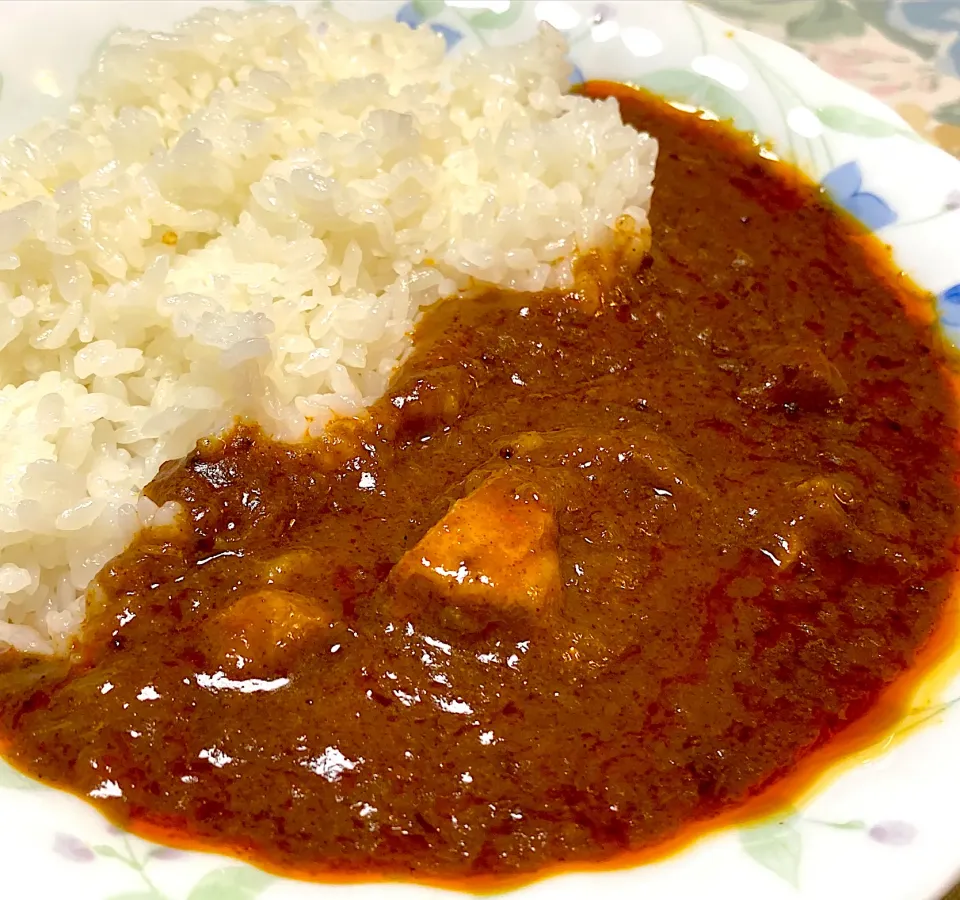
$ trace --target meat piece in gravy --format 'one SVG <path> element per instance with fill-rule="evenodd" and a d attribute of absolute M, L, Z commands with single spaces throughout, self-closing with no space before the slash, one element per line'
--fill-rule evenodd
<path fill-rule="evenodd" d="M 397 432 L 399 437 L 413 438 L 431 431 L 439 425 L 450 424 L 457 419 L 471 386 L 470 377 L 462 368 L 455 366 L 441 366 L 426 373 L 416 375 L 406 380 L 399 388 L 392 392 L 389 402 L 398 412 Z"/>
<path fill-rule="evenodd" d="M 263 589 L 245 595 L 207 623 L 205 633 L 208 648 L 216 661 L 243 670 L 245 674 L 258 676 L 274 672 L 288 660 L 291 652 L 303 637 L 331 624 L 331 618 L 316 602 L 300 594 L 285 590 Z"/>
<path fill-rule="evenodd" d="M 455 504 L 399 562 L 391 575 L 398 612 L 409 613 L 422 602 L 440 605 L 443 623 L 465 631 L 480 630 L 491 622 L 519 616 L 535 622 L 545 620 L 561 595 L 556 521 L 550 504 L 536 485 L 505 473 L 486 479 L 478 488 Z"/>

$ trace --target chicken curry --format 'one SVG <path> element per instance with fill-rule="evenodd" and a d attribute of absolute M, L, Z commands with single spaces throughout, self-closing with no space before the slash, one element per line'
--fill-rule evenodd
<path fill-rule="evenodd" d="M 865 713 L 914 661 L 940 624 L 956 566 L 956 405 L 937 338 L 921 315 L 923 303 L 859 229 L 788 167 L 760 157 L 755 146 L 726 127 L 608 84 L 586 87 L 597 97 L 618 90 L 623 116 L 660 140 L 650 252 L 640 259 L 584 260 L 598 291 L 536 294 L 481 292 L 430 308 L 386 396 L 361 419 L 335 421 L 322 441 L 280 445 L 247 423 L 165 467 L 146 491 L 155 502 L 180 502 L 184 524 L 144 531 L 99 576 L 81 641 L 69 659 L 0 656 L 0 738 L 5 756 L 24 771 L 93 800 L 115 822 L 142 834 L 239 855 L 271 868 L 314 878 L 526 879 L 553 865 L 587 865 L 662 844 L 757 795 Z"/>

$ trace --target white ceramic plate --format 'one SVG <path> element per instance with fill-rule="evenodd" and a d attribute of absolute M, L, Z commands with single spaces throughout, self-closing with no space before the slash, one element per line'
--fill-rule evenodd
<path fill-rule="evenodd" d="M 885 105 L 836 80 L 784 46 L 727 26 L 711 15 L 677 0 L 634 2 L 522 2 L 503 0 L 415 0 L 411 2 L 297 3 L 307 16 L 329 5 L 352 17 L 396 17 L 412 25 L 425 22 L 443 34 L 452 53 L 485 43 L 514 43 L 530 36 L 541 19 L 568 33 L 572 58 L 583 77 L 636 82 L 672 99 L 704 107 L 769 140 L 777 153 L 795 162 L 892 246 L 899 264 L 937 297 L 942 324 L 954 341 L 960 340 L 960 163 L 916 137 Z M 625 896 L 675 900 L 735 897 L 739 900 L 930 900 L 941 895 L 960 872 L 960 772 L 955 753 L 960 740 L 960 679 L 941 679 L 904 721 L 902 736 L 830 776 L 798 808 L 751 827 L 717 832 L 667 860 L 636 869 L 562 876 L 533 884 L 514 896 L 564 898 Z M 325 886 L 283 881 L 226 858 L 168 850 L 119 833 L 81 800 L 39 787 L 0 763 L 0 891 L 3 897 L 69 898 L 75 900 L 316 900 L 320 898 L 424 898 L 444 893 L 412 885 Z M 115 27 L 163 28 L 206 4 L 187 0 L 4 0 L 0 30 L 0 137 L 64 108 L 102 39 Z"/>

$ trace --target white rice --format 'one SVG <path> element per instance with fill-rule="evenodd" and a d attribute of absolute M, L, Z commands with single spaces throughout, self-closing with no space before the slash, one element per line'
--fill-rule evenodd
<path fill-rule="evenodd" d="M 570 285 L 573 254 L 603 243 L 622 213 L 645 227 L 657 144 L 620 122 L 617 105 L 564 95 L 569 69 L 561 36 L 546 27 L 530 44 L 449 61 L 439 35 L 393 23 L 351 24 L 339 18 L 308 24 L 284 7 L 266 6 L 241 13 L 208 10 L 165 35 L 118 32 L 87 75 L 66 123 L 49 122 L 0 145 L 0 511 L 0 643 L 37 651 L 63 651 L 84 617 L 83 592 L 101 566 L 158 512 L 139 492 L 165 460 L 186 455 L 197 439 L 249 414 L 277 436 L 294 439 L 319 432 L 332 413 L 352 413 L 379 395 L 404 351 L 418 310 L 476 280 L 523 289 Z"/>

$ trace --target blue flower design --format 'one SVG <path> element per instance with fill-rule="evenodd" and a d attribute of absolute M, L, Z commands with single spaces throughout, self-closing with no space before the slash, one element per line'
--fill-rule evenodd
<path fill-rule="evenodd" d="M 569 79 L 571 85 L 576 85 L 584 83 L 586 80 L 585 76 L 582 70 L 578 65 L 574 64 L 572 71 L 570 74 Z"/>
<path fill-rule="evenodd" d="M 921 29 L 953 35 L 954 39 L 948 44 L 940 63 L 951 75 L 960 76 L 960 0 L 903 0 L 896 8 L 908 25 Z"/>
<path fill-rule="evenodd" d="M 430 23 L 430 28 L 442 36 L 446 44 L 446 51 L 448 52 L 458 43 L 463 39 L 463 34 L 455 29 L 439 23 Z"/>
<path fill-rule="evenodd" d="M 408 2 L 398 9 L 395 16 L 396 21 L 407 25 L 411 28 L 415 28 L 422 24 L 426 21 L 416 3 Z M 436 22 L 430 22 L 429 27 L 435 32 L 441 35 L 445 41 L 447 53 L 463 39 L 463 34 L 452 27 Z"/>
<path fill-rule="evenodd" d="M 943 291 L 940 296 L 943 302 L 952 304 L 960 307 L 960 284 L 956 284 Z"/>
<path fill-rule="evenodd" d="M 955 328 L 960 327 L 960 284 L 960 283 L 951 286 L 941 292 L 938 298 L 941 309 L 941 322 L 944 327 Z"/>
<path fill-rule="evenodd" d="M 398 9 L 395 16 L 397 22 L 406 24 L 411 28 L 415 28 L 425 20 L 413 2 L 407 2 Z"/>
<path fill-rule="evenodd" d="M 856 160 L 840 165 L 822 178 L 821 186 L 830 196 L 836 204 L 851 214 L 870 230 L 878 230 L 894 223 L 897 219 L 897 214 L 883 199 L 873 193 L 862 190 L 862 171 Z"/>

